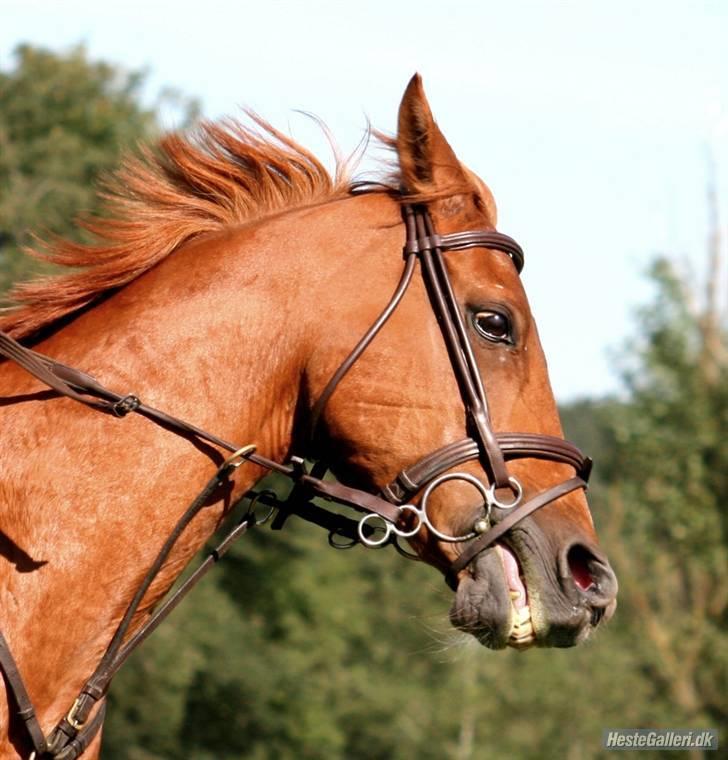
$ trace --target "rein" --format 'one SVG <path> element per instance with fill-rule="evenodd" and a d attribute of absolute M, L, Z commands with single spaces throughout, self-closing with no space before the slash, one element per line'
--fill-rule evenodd
<path fill-rule="evenodd" d="M 374 548 L 392 544 L 403 556 L 418 559 L 400 546 L 398 540 L 414 537 L 424 525 L 440 541 L 464 544 L 465 548 L 446 572 L 446 582 L 455 591 L 458 575 L 468 564 L 526 517 L 568 493 L 586 487 L 592 463 L 572 443 L 553 436 L 528 433 L 497 433 L 492 429 L 486 394 L 462 314 L 455 298 L 443 254 L 477 247 L 503 252 L 511 258 L 519 274 L 523 266 L 523 251 L 513 239 L 494 230 L 478 230 L 438 235 L 426 207 L 403 206 L 406 237 L 403 274 L 388 304 L 337 370 L 313 407 L 311 429 L 314 436 L 326 405 L 340 383 L 397 308 L 409 288 L 418 260 L 431 304 L 440 325 L 464 403 L 470 437 L 442 446 L 400 472 L 394 480 L 375 494 L 324 479 L 328 466 L 318 461 L 309 472 L 302 457 L 292 457 L 289 463 L 279 463 L 257 453 L 253 444 L 241 447 L 146 404 L 133 394 L 121 395 L 105 387 L 91 376 L 27 348 L 0 330 L 0 356 L 10 359 L 59 394 L 118 418 L 136 412 L 180 436 L 206 441 L 231 453 L 192 502 L 164 543 L 127 608 L 97 668 L 84 685 L 71 708 L 47 737 L 43 732 L 8 643 L 0 630 L 0 667 L 32 745 L 31 759 L 75 760 L 84 752 L 103 724 L 105 705 L 103 701 L 112 679 L 129 655 L 163 620 L 241 535 L 272 518 L 272 529 L 280 529 L 291 514 L 327 529 L 331 546 L 342 549 L 360 543 Z M 220 543 L 174 593 L 162 600 L 133 636 L 125 640 L 132 621 L 143 598 L 187 525 L 222 489 L 232 490 L 232 474 L 246 461 L 289 478 L 294 486 L 285 501 L 271 491 L 249 491 L 239 501 L 249 499 L 248 509 Z M 451 536 L 440 532 L 427 515 L 429 497 L 440 484 L 454 480 L 466 481 L 480 492 L 485 507 L 461 536 Z M 522 485 L 508 472 L 507 461 L 530 457 L 572 465 L 577 475 L 524 501 Z M 453 467 L 477 459 L 486 471 L 490 486 L 465 472 L 451 472 Z M 356 520 L 312 503 L 315 497 L 349 507 L 365 515 Z M 409 501 L 423 490 L 418 507 Z M 257 514 L 261 505 L 269 510 L 261 518 Z"/>

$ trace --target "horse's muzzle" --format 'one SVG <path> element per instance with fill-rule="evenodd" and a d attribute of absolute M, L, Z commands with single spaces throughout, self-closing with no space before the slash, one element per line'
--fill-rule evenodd
<path fill-rule="evenodd" d="M 569 647 L 585 641 L 599 624 L 612 616 L 616 607 L 617 581 L 614 573 L 600 550 L 586 541 L 574 542 L 555 552 L 539 531 L 527 523 L 508 537 L 508 543 L 500 543 L 480 555 L 471 567 L 471 572 L 460 580 L 450 615 L 453 626 L 473 635 L 484 645 L 496 649 L 508 646 L 523 649 L 533 646 L 552 647 Z"/>

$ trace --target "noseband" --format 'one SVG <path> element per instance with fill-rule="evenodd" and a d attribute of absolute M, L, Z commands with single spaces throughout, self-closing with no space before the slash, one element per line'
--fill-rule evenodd
<path fill-rule="evenodd" d="M 461 570 L 529 515 L 567 494 L 586 486 L 592 463 L 572 443 L 556 437 L 530 433 L 501 433 L 493 430 L 484 386 L 447 270 L 444 253 L 479 248 L 507 254 L 520 274 L 524 252 L 512 238 L 490 229 L 439 235 L 425 206 L 403 206 L 406 234 L 403 274 L 387 306 L 330 379 L 312 410 L 312 430 L 315 434 L 328 399 L 403 300 L 419 261 L 424 282 L 436 317 L 440 325 L 465 408 L 469 437 L 443 446 L 408 466 L 377 494 L 323 479 L 328 467 L 318 461 L 309 473 L 302 458 L 293 457 L 289 463 L 280 463 L 256 453 L 254 444 L 240 447 L 180 419 L 145 404 L 135 395 L 115 393 L 87 374 L 25 347 L 0 330 L 0 352 L 60 394 L 115 417 L 138 413 L 183 437 L 204 440 L 232 453 L 181 516 L 132 599 L 102 659 L 71 708 L 47 738 L 43 733 L 18 668 L 0 631 L 0 666 L 34 749 L 32 757 L 72 760 L 82 754 L 102 725 L 104 704 L 91 718 L 92 709 L 104 697 L 113 676 L 132 652 L 247 528 L 266 521 L 277 511 L 271 527 L 278 530 L 292 513 L 327 529 L 331 546 L 344 549 L 359 542 L 371 547 L 392 544 L 406 556 L 417 558 L 403 550 L 397 539 L 414 537 L 424 527 L 441 542 L 463 544 L 463 550 L 446 571 L 446 581 L 455 590 Z M 235 471 L 245 460 L 289 478 L 294 484 L 290 495 L 283 501 L 270 491 L 248 492 L 249 510 L 215 550 L 173 595 L 162 601 L 132 636 L 126 636 L 144 595 L 163 566 L 186 526 L 228 483 Z M 460 535 L 452 536 L 440 531 L 428 515 L 428 503 L 434 490 L 449 481 L 466 482 L 479 491 L 484 507 Z M 577 475 L 525 500 L 522 485 L 508 470 L 507 463 L 524 457 L 572 465 Z M 316 497 L 351 507 L 364 515 L 356 521 L 311 502 Z M 459 465 L 478 460 L 488 476 L 488 486 L 469 473 L 450 471 Z M 270 510 L 263 520 L 257 517 L 256 505 L 264 505 Z M 411 502 L 422 491 L 419 506 Z"/>

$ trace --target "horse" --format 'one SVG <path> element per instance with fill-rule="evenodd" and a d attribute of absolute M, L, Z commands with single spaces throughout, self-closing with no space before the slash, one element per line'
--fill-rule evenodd
<path fill-rule="evenodd" d="M 402 98 L 395 137 L 380 136 L 394 153 L 397 168 L 377 182 L 356 182 L 345 159 L 330 173 L 314 155 L 261 119 L 204 123 L 192 137 L 172 134 L 123 165 L 107 189 L 107 214 L 83 221 L 94 242 L 54 241 L 38 252 L 68 270 L 15 287 L 14 306 L 0 314 L 0 333 L 27 363 L 0 362 L 2 465 L 0 485 L 0 601 L 5 698 L 0 705 L 1 757 L 98 757 L 101 730 L 73 743 L 86 721 L 102 723 L 105 688 L 86 688 L 126 615 L 123 639 L 133 638 L 193 556 L 232 508 L 272 466 L 297 479 L 294 491 L 309 489 L 365 512 L 353 538 L 368 545 L 406 540 L 407 552 L 443 571 L 455 592 L 450 621 L 490 648 L 576 645 L 614 613 L 617 581 L 597 540 L 584 492 L 590 462 L 564 440 L 539 338 L 519 276 L 523 253 L 515 241 L 496 231 L 496 205 L 487 185 L 459 161 L 434 119 L 419 75 L 413 76 Z M 212 485 L 181 524 L 179 514 L 212 475 Z M 303 456 L 326 463 L 336 482 L 308 470 Z M 177 539 L 160 555 L 160 546 L 172 531 Z M 164 408 L 167 417 L 135 412 Z M 226 439 L 244 443 L 219 451 Z M 77 403 L 85 392 L 97 401 Z"/>

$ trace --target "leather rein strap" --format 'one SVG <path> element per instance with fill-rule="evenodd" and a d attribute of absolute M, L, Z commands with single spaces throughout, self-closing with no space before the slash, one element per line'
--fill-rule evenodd
<path fill-rule="evenodd" d="M 507 510 L 489 529 L 470 542 L 446 573 L 447 584 L 456 589 L 458 575 L 476 557 L 529 515 L 570 492 L 585 487 L 592 462 L 567 440 L 533 433 L 495 433 L 492 428 L 485 390 L 468 336 L 468 331 L 450 282 L 442 252 L 479 248 L 500 251 L 509 256 L 520 274 L 524 262 L 522 249 L 513 239 L 494 230 L 477 230 L 438 236 L 426 207 L 402 206 L 406 231 L 404 272 L 386 307 L 331 378 L 312 410 L 312 439 L 316 432 L 328 399 L 397 308 L 409 288 L 418 260 L 432 305 L 438 319 L 462 395 L 471 437 L 443 446 L 401 471 L 378 495 L 323 478 L 328 468 L 319 461 L 309 473 L 302 459 L 294 456 L 287 465 L 257 454 L 253 445 L 240 447 L 180 419 L 145 404 L 135 395 L 112 392 L 91 376 L 27 348 L 0 330 L 0 356 L 10 359 L 59 394 L 116 417 L 138 413 L 182 437 L 204 440 L 231 453 L 182 515 L 148 571 L 123 616 L 102 659 L 66 715 L 46 738 L 4 635 L 0 631 L 0 667 L 34 750 L 31 757 L 73 760 L 84 752 L 104 722 L 104 698 L 113 677 L 135 647 L 145 639 L 228 549 L 233 541 L 253 526 L 267 520 L 275 509 L 279 511 L 271 527 L 280 529 L 289 515 L 295 514 L 328 530 L 330 545 L 342 549 L 373 536 L 375 528 L 364 524 L 366 517 L 376 515 L 385 522 L 387 541 L 369 545 L 390 544 L 391 528 L 402 522 L 403 510 L 416 508 L 406 503 L 426 487 L 432 488 L 451 468 L 471 460 L 481 461 L 493 489 L 521 489 L 507 471 L 506 462 L 520 458 L 538 458 L 572 465 L 578 475 Z M 162 601 L 131 637 L 127 635 L 142 600 L 187 525 L 221 489 L 230 488 L 232 473 L 246 461 L 288 477 L 295 485 L 284 502 L 270 492 L 249 492 L 250 508 L 200 566 L 172 595 Z M 311 503 L 314 497 L 343 504 L 365 515 L 359 522 Z M 258 503 L 271 509 L 262 521 L 255 516 Z M 335 537 L 344 537 L 351 543 L 342 545 Z"/>

